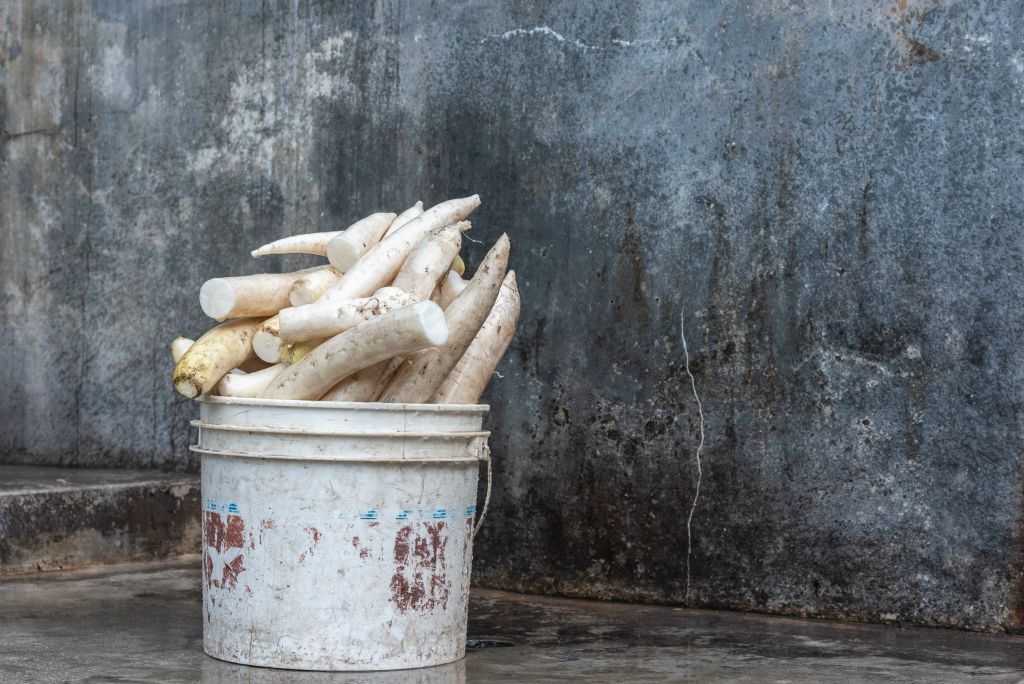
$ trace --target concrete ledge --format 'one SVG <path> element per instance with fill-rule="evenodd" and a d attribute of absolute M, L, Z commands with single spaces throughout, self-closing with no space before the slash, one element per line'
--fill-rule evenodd
<path fill-rule="evenodd" d="M 48 467 L 0 465 L 0 576 L 43 571 L 74 569 L 96 565 L 155 559 L 199 551 L 201 535 L 199 520 L 200 485 L 198 475 L 131 470 L 54 468 Z"/>

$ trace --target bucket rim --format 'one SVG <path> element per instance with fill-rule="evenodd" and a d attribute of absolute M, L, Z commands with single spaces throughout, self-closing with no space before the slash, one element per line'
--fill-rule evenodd
<path fill-rule="evenodd" d="M 462 432 L 442 431 L 433 432 L 371 431 L 347 432 L 330 431 L 321 429 L 287 428 L 268 426 L 252 426 L 223 423 L 210 423 L 199 420 L 191 420 L 190 426 L 212 431 L 239 432 L 276 435 L 296 435 L 342 437 L 375 439 L 379 438 L 392 439 L 412 439 L 435 438 L 453 440 L 483 438 L 487 438 L 491 435 L 491 431 L 479 430 Z"/>
<path fill-rule="evenodd" d="M 453 413 L 460 412 L 487 413 L 491 407 L 487 404 L 430 404 L 408 403 L 358 402 L 340 402 L 320 400 L 267 399 L 202 395 L 197 400 L 202 403 L 229 405 L 262 406 L 271 407 L 318 408 L 375 411 L 415 411 L 420 412 Z"/>
<path fill-rule="evenodd" d="M 453 458 L 393 457 L 384 457 L 348 456 L 344 457 L 319 455 L 301 455 L 249 453 L 207 449 L 199 444 L 193 444 L 189 446 L 189 451 L 203 455 L 221 457 L 246 458 L 262 460 L 276 460 L 339 463 L 347 462 L 360 463 L 463 463 L 479 462 L 485 460 L 479 456 L 462 456 Z"/>

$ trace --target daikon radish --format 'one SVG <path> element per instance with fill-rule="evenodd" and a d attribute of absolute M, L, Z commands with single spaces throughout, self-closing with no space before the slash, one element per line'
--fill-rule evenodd
<path fill-rule="evenodd" d="M 317 400 L 340 381 L 351 374 L 392 357 L 443 343 L 449 336 L 444 314 L 438 306 L 428 301 L 400 308 L 370 319 L 324 342 L 305 357 L 282 372 L 260 396 L 267 398 Z"/>
<path fill-rule="evenodd" d="M 383 287 L 370 297 L 333 302 L 327 306 L 317 307 L 302 306 L 282 309 L 279 314 L 279 336 L 282 341 L 287 343 L 334 336 L 372 317 L 380 315 L 390 310 L 415 303 L 417 299 L 410 294 L 396 287 Z"/>
<path fill-rule="evenodd" d="M 261 360 L 267 363 L 275 363 L 280 362 L 291 363 L 301 358 L 310 350 L 321 342 L 324 338 L 314 338 L 289 344 L 280 337 L 279 316 L 275 316 L 260 325 L 253 338 L 253 346 L 256 356 Z"/>
<path fill-rule="evenodd" d="M 321 266 L 296 272 L 276 274 L 271 273 L 234 277 L 208 279 L 201 287 L 199 296 L 201 308 L 207 316 L 219 321 L 228 318 L 259 316 L 271 316 L 281 309 L 290 306 L 289 291 L 296 281 L 321 273 L 329 273 L 334 270 L 329 266 Z"/>
<path fill-rule="evenodd" d="M 462 239 L 460 226 L 457 225 L 436 229 L 426 236 L 407 258 L 393 282 L 393 286 L 410 294 L 418 301 L 427 299 L 436 287 L 440 279 L 448 270 L 460 248 Z"/>
<path fill-rule="evenodd" d="M 368 296 L 382 287 L 391 283 L 397 274 L 403 262 L 424 237 L 433 230 L 460 222 L 480 204 L 479 195 L 451 200 L 436 205 L 410 221 L 372 248 L 348 270 L 335 286 L 325 292 L 320 301 L 326 299 L 336 301 Z M 459 224 L 464 230 L 470 226 L 466 224 Z"/>
<path fill-rule="evenodd" d="M 440 284 L 439 305 L 446 310 L 451 303 L 465 288 L 468 282 L 453 271 L 449 271 L 445 278 Z"/>
<path fill-rule="evenodd" d="M 460 255 L 456 255 L 455 259 L 453 261 L 451 266 L 451 270 L 461 277 L 464 275 L 466 267 L 464 262 Z"/>
<path fill-rule="evenodd" d="M 264 245 L 252 251 L 251 255 L 256 258 L 267 255 L 286 254 L 311 254 L 325 257 L 328 242 L 343 231 L 330 231 L 326 232 L 309 233 L 286 237 Z"/>
<path fill-rule="evenodd" d="M 189 398 L 209 393 L 220 379 L 232 369 L 241 366 L 252 354 L 252 338 L 260 322 L 258 318 L 245 318 L 224 323 L 206 332 L 186 351 L 179 361 L 174 371 L 172 378 L 175 389 L 184 396 Z"/>
<path fill-rule="evenodd" d="M 401 357 L 395 357 L 361 370 L 338 383 L 322 397 L 322 400 L 336 401 L 365 402 L 375 401 L 384 389 L 390 379 L 405 360 Z"/>
<path fill-rule="evenodd" d="M 377 401 L 384 391 L 391 379 L 398 370 L 405 363 L 406 359 L 401 356 L 390 359 L 379 376 L 370 401 Z"/>
<path fill-rule="evenodd" d="M 385 237 L 389 236 L 411 220 L 419 216 L 423 213 L 423 201 L 417 201 L 414 205 L 397 216 L 385 233 Z"/>
<path fill-rule="evenodd" d="M 328 242 L 326 253 L 331 264 L 337 269 L 343 272 L 349 270 L 358 259 L 371 248 L 380 242 L 385 233 L 396 218 L 395 213 L 375 213 L 353 224 Z"/>
<path fill-rule="evenodd" d="M 290 364 L 304 358 L 307 354 L 324 341 L 321 337 L 320 339 L 316 339 L 297 342 L 283 346 L 279 358 L 281 363 Z"/>
<path fill-rule="evenodd" d="M 390 361 L 385 360 L 358 371 L 340 381 L 320 399 L 326 401 L 359 402 L 372 401 L 382 375 Z"/>
<path fill-rule="evenodd" d="M 458 404 L 472 404 L 477 403 L 511 341 L 520 312 L 521 302 L 514 271 L 509 271 L 504 280 L 495 303 L 479 331 L 452 371 L 432 398 L 431 403 Z"/>
<path fill-rule="evenodd" d="M 327 266 L 322 270 L 318 270 L 295 281 L 289 291 L 289 302 L 293 307 L 314 302 L 328 289 L 337 283 L 342 274 L 331 266 Z"/>
<path fill-rule="evenodd" d="M 260 359 L 270 364 L 279 363 L 284 344 L 279 335 L 279 316 L 275 315 L 267 319 L 260 324 L 253 337 L 252 346 L 255 353 Z"/>
<path fill-rule="evenodd" d="M 177 364 L 186 351 L 194 344 L 194 340 L 183 337 L 177 337 L 171 344 L 170 350 L 172 358 L 175 364 Z"/>
<path fill-rule="evenodd" d="M 404 261 L 422 239 L 435 229 L 454 224 L 462 230 L 470 228 L 469 222 L 458 222 L 480 205 L 479 195 L 442 202 L 410 221 L 392 235 L 381 241 L 359 260 L 332 288 L 328 290 L 315 302 L 294 308 L 321 307 L 326 311 L 330 311 L 331 303 L 368 296 L 393 281 Z M 283 342 L 279 335 L 279 318 L 273 317 L 264 323 L 254 337 L 254 349 L 259 357 L 269 362 L 277 362 Z M 322 311 L 315 315 L 324 315 Z"/>
<path fill-rule="evenodd" d="M 222 396 L 253 398 L 258 397 L 287 365 L 282 363 L 273 365 L 261 370 L 250 373 L 229 373 L 223 376 L 217 384 L 213 393 Z"/>
<path fill-rule="evenodd" d="M 451 333 L 443 346 L 425 350 L 409 357 L 392 378 L 378 401 L 388 403 L 426 403 L 431 399 L 466 351 L 493 307 L 505 276 L 509 253 L 509 241 L 504 233 L 487 254 L 465 289 L 452 303 L 444 313 Z"/>

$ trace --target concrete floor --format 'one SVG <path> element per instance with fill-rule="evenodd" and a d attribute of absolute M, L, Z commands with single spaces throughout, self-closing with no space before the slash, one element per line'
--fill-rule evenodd
<path fill-rule="evenodd" d="M 214 660 L 202 654 L 198 556 L 168 562 L 128 565 L 105 569 L 40 575 L 0 581 L 0 682 L 382 682 L 434 684 L 511 681 L 548 682 L 581 679 L 591 682 L 713 681 L 738 682 L 964 682 L 1020 682 L 1024 677 L 1024 638 L 947 631 L 840 624 L 731 613 L 557 599 L 484 590 L 475 590 L 470 611 L 470 638 L 511 641 L 514 646 L 472 649 L 463 662 L 424 670 L 366 674 L 295 673 L 238 666 Z"/>

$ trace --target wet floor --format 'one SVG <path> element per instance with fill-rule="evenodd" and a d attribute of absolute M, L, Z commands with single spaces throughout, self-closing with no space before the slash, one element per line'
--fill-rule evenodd
<path fill-rule="evenodd" d="M 985 635 L 946 630 L 851 625 L 744 614 L 570 600 L 475 590 L 470 609 L 471 648 L 465 660 L 447 666 L 411 671 L 349 674 L 295 673 L 233 665 L 209 658 L 201 652 L 200 577 L 198 556 L 167 563 L 130 565 L 110 569 L 33 576 L 0 582 L 0 682 L 245 682 L 273 684 L 291 682 L 342 682 L 440 684 L 467 682 L 553 682 L 577 679 L 595 682 L 721 681 L 726 682 L 1019 682 L 1024 680 L 1024 637 Z"/>

